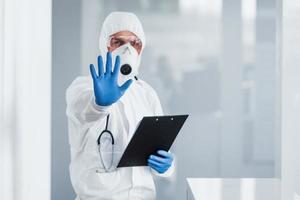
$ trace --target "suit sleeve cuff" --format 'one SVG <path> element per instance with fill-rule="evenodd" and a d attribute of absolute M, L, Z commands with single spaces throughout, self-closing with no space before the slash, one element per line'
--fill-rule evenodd
<path fill-rule="evenodd" d="M 96 103 L 94 98 L 92 98 L 92 105 L 93 109 L 97 110 L 95 111 L 104 112 L 109 112 L 109 111 L 111 107 L 111 105 L 107 106 L 101 106 L 97 104 Z"/>

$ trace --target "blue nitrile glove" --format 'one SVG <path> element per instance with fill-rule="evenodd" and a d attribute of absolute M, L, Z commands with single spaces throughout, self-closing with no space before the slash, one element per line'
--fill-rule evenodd
<path fill-rule="evenodd" d="M 107 106 L 112 104 L 119 100 L 120 98 L 125 92 L 129 87 L 131 85 L 132 81 L 131 79 L 126 81 L 122 86 L 118 86 L 118 83 L 117 83 L 120 65 L 120 58 L 121 57 L 117 56 L 115 62 L 114 70 L 112 73 L 112 57 L 110 52 L 107 53 L 106 66 L 106 70 L 104 74 L 103 69 L 103 61 L 101 56 L 98 56 L 98 77 L 93 64 L 90 65 L 90 72 L 93 79 L 94 91 L 96 105 L 97 104 L 101 106 Z"/>
<path fill-rule="evenodd" d="M 157 153 L 160 156 L 154 155 L 150 155 L 148 161 L 148 166 L 149 166 L 155 170 L 159 173 L 163 173 L 167 171 L 170 167 L 172 164 L 173 160 L 173 156 L 169 152 L 162 150 L 158 150 Z"/>

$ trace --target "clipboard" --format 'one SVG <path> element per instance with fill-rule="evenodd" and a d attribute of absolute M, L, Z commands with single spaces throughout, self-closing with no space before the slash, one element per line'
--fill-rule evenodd
<path fill-rule="evenodd" d="M 169 151 L 175 139 L 187 118 L 189 115 L 171 115 L 167 116 L 148 116 L 143 118 L 126 148 L 119 162 L 117 167 L 147 166 L 149 156 L 152 154 L 157 155 L 157 150 L 162 150 Z"/>

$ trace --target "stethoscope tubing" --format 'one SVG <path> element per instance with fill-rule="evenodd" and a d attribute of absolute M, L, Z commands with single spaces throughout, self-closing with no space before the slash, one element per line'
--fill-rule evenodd
<path fill-rule="evenodd" d="M 112 167 L 113 161 L 114 145 L 114 141 L 115 143 L 113 135 L 108 129 L 109 117 L 110 115 L 108 114 L 106 118 L 106 124 L 105 128 L 100 134 L 98 137 L 97 142 L 98 146 L 98 150 L 100 157 L 102 163 L 106 172 L 108 172 L 111 167 Z M 110 135 L 111 139 L 112 148 L 111 157 L 112 157 L 110 166 L 108 167 L 106 166 L 101 153 L 101 137 L 106 133 L 108 133 Z"/>

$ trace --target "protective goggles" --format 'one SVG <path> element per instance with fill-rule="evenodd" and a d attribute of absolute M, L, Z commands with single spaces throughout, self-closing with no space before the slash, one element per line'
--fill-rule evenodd
<path fill-rule="evenodd" d="M 142 48 L 142 43 L 140 39 L 138 37 L 134 36 L 111 36 L 110 38 L 109 36 L 108 46 L 115 49 L 125 44 L 130 43 L 130 45 L 134 47 L 138 52 L 140 52 Z"/>

